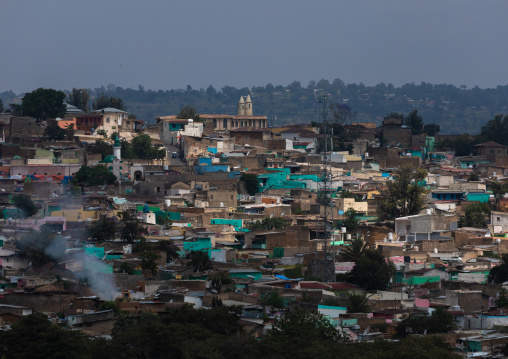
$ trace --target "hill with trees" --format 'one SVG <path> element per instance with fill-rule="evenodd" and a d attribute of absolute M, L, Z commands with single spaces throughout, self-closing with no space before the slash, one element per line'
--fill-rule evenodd
<path fill-rule="evenodd" d="M 238 98 L 250 92 L 255 114 L 268 116 L 270 125 L 279 125 L 315 121 L 319 119 L 319 108 L 318 100 L 323 93 L 327 95 L 329 104 L 347 104 L 356 115 L 349 118 L 348 121 L 381 123 L 385 115 L 391 113 L 409 113 L 416 108 L 426 123 L 434 123 L 440 125 L 442 134 L 455 134 L 459 128 L 462 133 L 478 134 L 482 126 L 496 115 L 508 112 L 508 85 L 485 89 L 444 84 L 412 83 L 396 87 L 391 84 L 382 83 L 372 86 L 367 86 L 362 83 L 345 84 L 340 78 L 331 81 L 323 79 L 319 81 L 311 81 L 305 86 L 297 80 L 286 86 L 269 84 L 265 86 L 257 86 L 240 88 L 225 86 L 219 90 L 210 85 L 206 88 L 194 89 L 189 85 L 186 89 L 158 90 L 147 90 L 141 85 L 136 88 L 124 88 L 111 84 L 86 91 L 92 101 L 103 96 L 111 96 L 122 99 L 127 111 L 134 114 L 139 118 L 153 122 L 156 116 L 176 114 L 186 105 L 194 106 L 199 113 L 236 114 Z M 9 105 L 22 96 L 9 91 L 0 93 L 4 108 L 9 109 Z M 68 95 L 72 95 L 73 91 L 65 91 Z"/>

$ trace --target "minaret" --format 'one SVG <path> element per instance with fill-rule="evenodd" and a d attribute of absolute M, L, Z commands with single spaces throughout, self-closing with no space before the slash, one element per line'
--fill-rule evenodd
<path fill-rule="evenodd" d="M 238 116 L 244 116 L 245 114 L 245 102 L 243 97 L 242 95 L 238 103 Z"/>
<path fill-rule="evenodd" d="M 245 108 L 244 113 L 244 115 L 249 116 L 253 116 L 252 103 L 250 96 L 250 94 L 248 94 L 246 98 L 244 108 Z"/>
<path fill-rule="evenodd" d="M 113 146 L 114 156 L 120 160 L 121 160 L 121 145 L 118 136 L 115 136 L 114 144 Z"/>

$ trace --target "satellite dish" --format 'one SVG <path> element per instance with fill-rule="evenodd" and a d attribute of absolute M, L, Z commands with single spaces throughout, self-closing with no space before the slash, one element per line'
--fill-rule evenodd
<path fill-rule="evenodd" d="M 57 121 L 61 121 L 62 119 L 59 117 L 58 116 L 55 120 Z"/>

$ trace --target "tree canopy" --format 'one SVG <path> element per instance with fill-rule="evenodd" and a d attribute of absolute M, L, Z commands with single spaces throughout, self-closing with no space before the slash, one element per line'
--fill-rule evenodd
<path fill-rule="evenodd" d="M 63 117 L 66 112 L 66 107 L 64 103 L 65 93 L 61 91 L 50 89 L 39 88 L 39 89 L 33 91 L 25 94 L 22 100 L 22 110 L 24 115 L 34 117 L 43 120 L 50 118 Z"/>
<path fill-rule="evenodd" d="M 425 203 L 425 196 L 426 190 L 422 183 L 426 179 L 427 171 L 421 168 L 416 168 L 409 165 L 403 165 L 394 174 L 394 180 L 387 182 L 387 189 L 383 192 L 383 196 L 378 203 L 378 216 L 380 221 L 391 220 L 392 222 L 395 218 L 417 214 L 424 209 Z"/>
<path fill-rule="evenodd" d="M 240 180 L 244 182 L 246 189 L 249 194 L 249 195 L 253 196 L 258 192 L 259 186 L 259 182 L 256 174 L 246 173 L 242 173 Z"/>
<path fill-rule="evenodd" d="M 98 241 L 102 241 L 111 240 L 115 238 L 115 234 L 117 229 L 117 220 L 114 218 L 101 213 L 98 219 L 91 222 L 87 229 L 89 235 L 91 239 Z"/>
<path fill-rule="evenodd" d="M 200 121 L 200 118 L 195 107 L 188 105 L 182 107 L 176 117 L 178 119 L 192 119 L 195 121 Z"/>
<path fill-rule="evenodd" d="M 88 90 L 86 89 L 81 89 L 73 88 L 71 92 L 68 95 L 67 100 L 69 104 L 74 106 L 81 110 L 85 113 L 88 113 L 90 110 L 90 95 Z"/>
<path fill-rule="evenodd" d="M 125 105 L 122 99 L 118 97 L 112 96 L 110 96 L 104 93 L 101 93 L 93 100 L 92 105 L 93 110 L 98 110 L 110 107 L 113 108 L 124 111 L 126 110 Z"/>
<path fill-rule="evenodd" d="M 367 249 L 362 256 L 361 256 L 355 261 L 355 265 L 351 271 L 347 275 L 348 282 L 358 285 L 367 290 L 385 290 L 389 284 L 392 277 L 395 273 L 395 268 L 392 262 L 386 260 L 386 259 L 379 251 L 375 250 Z"/>
<path fill-rule="evenodd" d="M 131 244 L 139 241 L 145 239 L 144 235 L 149 234 L 147 230 L 137 219 L 133 214 L 127 211 L 125 211 L 120 213 L 121 217 L 120 226 L 121 239 L 126 242 Z"/>
<path fill-rule="evenodd" d="M 75 177 L 78 183 L 86 183 L 87 186 L 94 186 L 108 184 L 113 184 L 117 179 L 116 177 L 109 169 L 102 165 L 96 165 L 91 167 L 86 166 L 82 166 L 76 174 Z"/>
<path fill-rule="evenodd" d="M 16 207 L 18 209 L 23 212 L 23 213 L 26 217 L 30 217 L 34 215 L 38 212 L 38 210 L 34 203 L 29 195 L 21 194 L 12 197 L 12 202 Z"/>

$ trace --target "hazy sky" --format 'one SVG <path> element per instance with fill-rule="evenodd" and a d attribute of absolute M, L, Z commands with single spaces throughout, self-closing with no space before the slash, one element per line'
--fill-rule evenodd
<path fill-rule="evenodd" d="M 127 88 L 142 85 L 147 89 L 197 88 L 206 87 L 210 84 L 219 89 L 225 85 L 240 87 L 272 83 L 285 85 L 298 79 L 305 87 L 312 80 L 340 78 L 347 83 L 360 82 L 370 85 L 382 82 L 398 85 L 409 82 L 451 83 L 457 85 L 488 87 L 508 84 L 508 20 L 508 1 L 449 0 L 401 1 L 387 0 L 254 0 L 250 1 L 192 0 L 182 1 L 160 0 L 0 0 L 0 90 L 31 91 L 39 87 L 60 89 L 93 88 L 112 83 Z"/>

